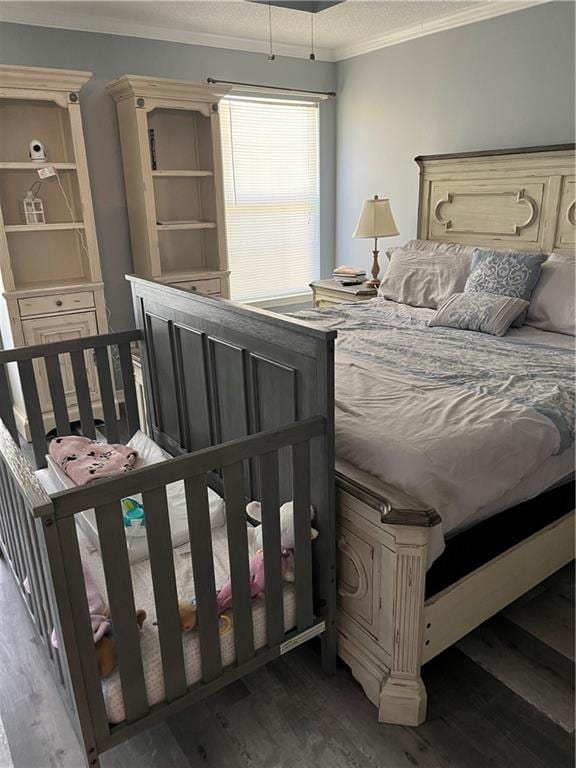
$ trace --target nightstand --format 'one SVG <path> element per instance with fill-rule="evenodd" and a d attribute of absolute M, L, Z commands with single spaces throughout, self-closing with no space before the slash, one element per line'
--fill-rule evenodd
<path fill-rule="evenodd" d="M 313 303 L 315 308 L 321 308 L 335 304 L 363 301 L 373 298 L 377 295 L 377 289 L 365 286 L 366 284 L 347 286 L 342 285 L 331 279 L 312 282 L 310 286 L 313 292 Z"/>

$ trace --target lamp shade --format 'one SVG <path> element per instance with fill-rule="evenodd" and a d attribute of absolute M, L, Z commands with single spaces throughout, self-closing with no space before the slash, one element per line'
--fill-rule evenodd
<path fill-rule="evenodd" d="M 353 237 L 356 238 L 374 238 L 390 236 L 394 236 L 399 234 L 392 215 L 389 199 L 376 196 L 373 199 L 365 200 L 362 209 Z"/>

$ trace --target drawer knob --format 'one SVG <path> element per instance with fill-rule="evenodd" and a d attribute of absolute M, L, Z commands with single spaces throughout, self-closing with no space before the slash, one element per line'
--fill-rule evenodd
<path fill-rule="evenodd" d="M 57 307 L 61 307 L 63 304 L 62 300 L 58 300 L 55 302 Z"/>
<path fill-rule="evenodd" d="M 197 290 L 197 286 L 191 286 L 191 290 L 192 292 L 196 292 Z"/>

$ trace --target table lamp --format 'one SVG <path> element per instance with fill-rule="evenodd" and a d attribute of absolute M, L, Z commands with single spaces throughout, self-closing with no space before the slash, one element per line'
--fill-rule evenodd
<path fill-rule="evenodd" d="M 395 236 L 399 234 L 392 215 L 389 198 L 379 198 L 376 194 L 373 199 L 365 200 L 362 209 L 353 238 L 374 238 L 375 243 L 373 254 L 372 278 L 367 281 L 366 285 L 377 288 L 381 282 L 378 278 L 379 271 L 378 252 L 378 238 Z"/>

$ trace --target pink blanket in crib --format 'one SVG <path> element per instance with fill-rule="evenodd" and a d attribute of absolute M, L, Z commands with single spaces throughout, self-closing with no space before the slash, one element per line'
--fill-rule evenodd
<path fill-rule="evenodd" d="M 49 455 L 76 484 L 80 486 L 98 479 L 112 476 L 132 470 L 138 453 L 133 449 L 121 444 L 112 444 L 102 443 L 79 436 L 58 437 L 52 440 L 49 447 Z"/>

